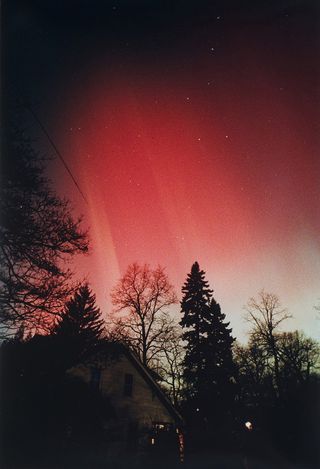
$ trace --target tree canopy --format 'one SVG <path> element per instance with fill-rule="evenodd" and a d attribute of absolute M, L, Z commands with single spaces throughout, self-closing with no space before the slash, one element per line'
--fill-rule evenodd
<path fill-rule="evenodd" d="M 59 311 L 74 288 L 71 283 L 72 273 L 68 265 L 74 254 L 88 252 L 88 242 L 86 234 L 80 227 L 81 220 L 72 218 L 69 201 L 58 197 L 51 188 L 50 183 L 44 175 L 44 168 L 26 135 L 12 119 L 8 119 L 3 135 L 2 150 L 3 155 L 2 166 L 2 178 L 0 190 L 0 235 L 1 239 L 0 258 L 0 312 L 3 332 L 15 330 L 22 324 L 29 330 L 47 330 L 52 323 L 52 316 Z"/>
<path fill-rule="evenodd" d="M 277 339 L 277 333 L 280 325 L 291 316 L 286 309 L 282 307 L 279 297 L 275 294 L 264 290 L 261 290 L 256 298 L 251 296 L 245 307 L 246 313 L 245 319 L 253 326 L 250 333 L 255 343 L 260 345 L 269 355 L 269 356 L 273 361 L 273 374 L 277 392 L 281 394 L 280 366 L 279 359 L 280 361 Z"/>
<path fill-rule="evenodd" d="M 147 264 L 141 265 L 134 263 L 128 266 L 127 270 L 112 291 L 112 302 L 115 308 L 114 313 L 114 317 L 115 333 L 119 339 L 127 342 L 135 351 L 143 364 L 150 365 L 161 352 L 175 324 L 166 309 L 177 301 L 176 295 L 173 288 L 163 267 L 159 266 L 152 270 Z M 124 314 L 119 316 L 122 311 Z"/>
<path fill-rule="evenodd" d="M 62 360 L 66 363 L 66 367 L 70 366 L 85 359 L 93 353 L 97 348 L 105 330 L 105 324 L 100 311 L 95 302 L 95 296 L 91 291 L 88 284 L 84 284 L 77 290 L 72 298 L 67 302 L 61 317 L 52 330 L 51 334 L 56 343 L 56 352 L 61 356 Z"/>
<path fill-rule="evenodd" d="M 187 398 L 196 407 L 207 417 L 211 414 L 213 409 L 222 408 L 226 401 L 230 406 L 231 392 L 234 382 L 235 368 L 232 357 L 232 346 L 234 339 L 231 334 L 232 330 L 228 327 L 229 323 L 225 322 L 225 316 L 221 311 L 220 305 L 212 298 L 212 292 L 205 278 L 205 273 L 196 261 L 192 267 L 191 272 L 188 276 L 182 290 L 184 294 L 181 304 L 181 310 L 183 314 L 180 324 L 185 331 L 182 336 L 185 343 L 186 354 L 184 361 L 184 376 Z"/>

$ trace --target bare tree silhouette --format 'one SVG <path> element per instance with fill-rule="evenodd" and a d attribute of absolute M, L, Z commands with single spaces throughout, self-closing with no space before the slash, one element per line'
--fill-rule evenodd
<path fill-rule="evenodd" d="M 62 309 L 65 300 L 73 290 L 71 283 L 72 273 L 68 264 L 75 254 L 88 252 L 88 242 L 86 234 L 80 227 L 81 220 L 72 218 L 71 208 L 67 200 L 61 199 L 52 191 L 49 181 L 44 177 L 44 165 L 39 160 L 29 140 L 15 124 L 9 123 L 5 130 L 2 145 L 3 153 L 2 178 L 0 192 L 0 235 L 1 239 L 0 252 L 0 311 L 3 333 L 7 333 L 23 324 L 27 329 L 38 330 L 47 329 L 51 322 L 52 315 Z"/>
<path fill-rule="evenodd" d="M 113 314 L 114 333 L 121 340 L 125 341 L 133 348 L 140 358 L 142 363 L 150 366 L 155 359 L 163 350 L 167 340 L 173 330 L 174 323 L 167 310 L 168 307 L 177 302 L 177 298 L 172 285 L 170 283 L 163 267 L 159 266 L 155 269 L 151 269 L 147 264 L 141 266 L 136 263 L 129 265 L 126 272 L 112 291 L 111 295 L 113 304 L 115 307 Z M 118 316 L 123 311 L 124 315 Z"/>
<path fill-rule="evenodd" d="M 250 333 L 256 343 L 264 347 L 272 356 L 274 363 L 274 375 L 277 392 L 281 394 L 281 388 L 279 366 L 279 350 L 277 344 L 277 337 L 276 333 L 281 323 L 286 320 L 292 317 L 285 308 L 282 308 L 279 297 L 273 293 L 271 293 L 261 290 L 259 293 L 257 298 L 251 297 L 244 308 L 247 312 L 245 319 L 254 327 Z"/>

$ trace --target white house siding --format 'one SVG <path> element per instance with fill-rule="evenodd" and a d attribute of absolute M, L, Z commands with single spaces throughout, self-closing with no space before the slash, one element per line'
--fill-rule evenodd
<path fill-rule="evenodd" d="M 120 354 L 120 357 L 114 360 L 105 360 L 99 364 L 95 363 L 93 366 L 101 368 L 100 389 L 101 393 L 107 395 L 115 409 L 118 418 L 137 422 L 140 427 L 151 427 L 153 422 L 175 423 L 167 409 L 154 392 L 152 388 L 126 356 Z M 70 373 L 80 378 L 89 383 L 91 379 L 91 369 L 90 365 L 80 365 L 70 370 Z M 130 397 L 124 395 L 124 379 L 126 373 L 133 375 L 133 391 Z"/>

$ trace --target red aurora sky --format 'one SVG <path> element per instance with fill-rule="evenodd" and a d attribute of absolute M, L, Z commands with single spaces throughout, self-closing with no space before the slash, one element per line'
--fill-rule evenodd
<path fill-rule="evenodd" d="M 60 194 L 68 196 L 90 229 L 92 254 L 77 262 L 78 276 L 87 276 L 103 311 L 110 309 L 110 290 L 129 263 L 135 261 L 166 266 L 168 275 L 179 293 L 193 262 L 197 260 L 205 271 L 215 295 L 238 337 L 244 339 L 243 305 L 262 288 L 276 293 L 295 317 L 285 327 L 302 329 L 314 337 L 319 336 L 319 326 L 313 306 L 319 302 L 320 254 L 319 244 L 320 218 L 319 99 L 316 41 L 306 19 L 287 10 L 277 10 L 277 16 L 226 16 L 213 13 L 207 21 L 202 14 L 193 21 L 187 14 L 188 24 L 181 26 L 178 15 L 171 21 L 169 33 L 158 24 L 156 34 L 146 29 L 134 40 L 132 30 L 127 34 L 114 33 L 105 47 L 100 36 L 96 36 L 94 44 L 84 34 L 77 50 L 77 60 L 66 52 L 59 58 L 62 71 L 56 79 L 52 96 L 48 91 L 46 115 L 40 110 L 55 142 L 64 156 L 88 201 L 84 202 L 58 159 L 50 174 Z"/>

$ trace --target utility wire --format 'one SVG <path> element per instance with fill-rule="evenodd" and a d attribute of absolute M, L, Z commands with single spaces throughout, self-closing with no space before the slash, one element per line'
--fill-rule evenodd
<path fill-rule="evenodd" d="M 72 173 L 71 170 L 56 145 L 50 136 L 47 130 L 40 120 L 39 118 L 30 105 L 28 105 L 24 100 L 24 103 L 23 103 L 27 110 L 31 113 L 35 120 L 38 124 L 52 146 L 67 171 L 82 197 L 86 204 L 88 205 L 88 202 L 78 183 Z"/>

